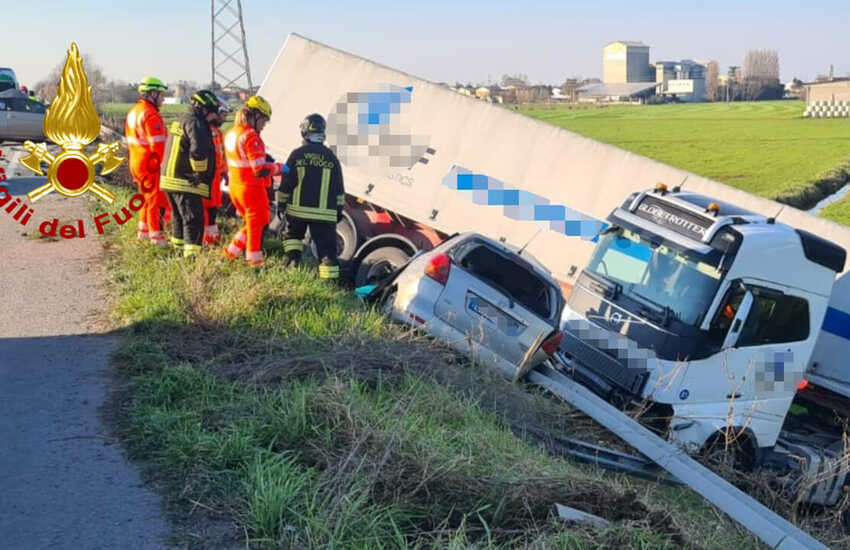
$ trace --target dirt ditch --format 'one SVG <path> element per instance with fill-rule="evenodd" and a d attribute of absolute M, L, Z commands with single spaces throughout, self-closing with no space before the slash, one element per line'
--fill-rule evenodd
<path fill-rule="evenodd" d="M 823 200 L 839 191 L 850 183 L 850 161 L 834 169 L 827 174 L 799 189 L 787 192 L 775 197 L 775 201 L 803 210 L 810 210 Z"/>

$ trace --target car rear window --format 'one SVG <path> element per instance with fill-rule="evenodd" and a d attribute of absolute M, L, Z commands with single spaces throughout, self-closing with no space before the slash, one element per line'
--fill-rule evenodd
<path fill-rule="evenodd" d="M 487 246 L 479 243 L 471 248 L 464 248 L 460 254 L 456 257 L 456 261 L 468 272 L 490 284 L 541 317 L 548 320 L 553 317 L 553 296 L 555 289 L 546 281 L 534 273 L 530 265 L 523 265 L 523 262 L 512 260 Z"/>

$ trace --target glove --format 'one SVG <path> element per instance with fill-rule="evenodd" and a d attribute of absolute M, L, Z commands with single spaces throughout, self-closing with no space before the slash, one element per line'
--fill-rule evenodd
<path fill-rule="evenodd" d="M 145 163 L 148 173 L 154 173 L 159 172 L 161 164 L 161 160 L 158 154 L 154 153 L 148 153 L 146 156 Z"/>
<path fill-rule="evenodd" d="M 275 160 L 271 155 L 267 154 L 266 155 L 266 161 L 269 163 L 274 163 L 275 161 Z"/>

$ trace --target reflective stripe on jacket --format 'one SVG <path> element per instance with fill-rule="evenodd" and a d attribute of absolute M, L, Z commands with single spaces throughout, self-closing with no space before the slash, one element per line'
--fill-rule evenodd
<path fill-rule="evenodd" d="M 234 126 L 228 130 L 224 137 L 224 148 L 228 171 L 228 180 L 230 185 L 261 185 L 268 188 L 271 184 L 271 177 L 280 174 L 282 167 L 280 163 L 268 162 L 264 144 L 258 133 L 250 126 L 244 125 L 242 126 Z"/>
<path fill-rule="evenodd" d="M 200 114 L 194 112 L 183 116 L 179 121 L 172 122 L 168 129 L 169 133 L 162 169 L 160 188 L 165 191 L 199 194 L 207 199 L 210 195 L 210 187 L 215 177 L 216 165 L 216 156 L 209 124 Z"/>
<path fill-rule="evenodd" d="M 159 173 L 160 167 L 164 152 L 167 135 L 164 123 L 157 107 L 153 103 L 141 97 L 128 112 L 125 121 L 125 136 L 128 145 L 129 159 L 129 167 L 132 175 L 137 181 L 141 181 Z"/>
<path fill-rule="evenodd" d="M 336 223 L 345 201 L 345 193 L 340 162 L 330 149 L 319 143 L 308 143 L 292 151 L 286 164 L 288 169 L 284 174 L 281 188 L 277 195 L 278 202 L 287 203 L 287 215 L 304 220 Z"/>
<path fill-rule="evenodd" d="M 215 153 L 216 165 L 215 173 L 210 191 L 210 199 L 204 203 L 207 208 L 216 207 L 220 207 L 222 203 L 221 198 L 221 182 L 227 169 L 223 143 L 223 136 L 219 128 L 212 124 L 210 127 Z"/>

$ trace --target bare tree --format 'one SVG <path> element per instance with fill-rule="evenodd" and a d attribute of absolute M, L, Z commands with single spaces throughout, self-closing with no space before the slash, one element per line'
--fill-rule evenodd
<path fill-rule="evenodd" d="M 782 98 L 782 88 L 779 77 L 779 56 L 776 50 L 751 49 L 746 54 L 743 67 L 744 91 L 746 99 L 750 100 Z"/>
<path fill-rule="evenodd" d="M 94 63 L 91 55 L 83 54 L 83 65 L 89 85 L 92 89 L 92 96 L 95 107 L 100 113 L 102 104 L 112 100 L 112 89 L 101 67 Z M 66 61 L 63 61 L 53 68 L 47 77 L 38 82 L 34 88 L 39 96 L 46 102 L 52 102 L 58 91 L 58 85 Z"/>
<path fill-rule="evenodd" d="M 707 63 L 706 68 L 705 80 L 706 82 L 706 96 L 709 101 L 715 101 L 719 99 L 719 65 L 716 60 L 712 60 Z"/>

